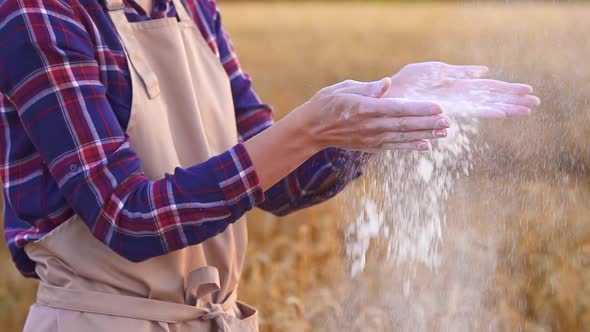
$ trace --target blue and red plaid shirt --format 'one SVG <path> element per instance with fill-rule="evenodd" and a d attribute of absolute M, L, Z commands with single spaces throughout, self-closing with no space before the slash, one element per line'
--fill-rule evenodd
<path fill-rule="evenodd" d="M 241 142 L 225 152 L 188 168 L 176 168 L 174 174 L 163 174 L 161 179 L 152 181 L 143 174 L 138 157 L 130 145 L 125 131 L 131 108 L 131 85 L 128 65 L 119 39 L 101 0 L 0 0 L 0 51 L 1 179 L 3 184 L 4 228 L 7 243 L 17 267 L 26 276 L 35 276 L 34 266 L 23 250 L 24 244 L 41 238 L 76 213 L 81 217 L 96 237 L 119 254 L 133 261 L 140 261 L 199 243 L 219 233 L 255 206 L 280 216 L 331 198 L 359 174 L 366 155 L 333 148 L 327 149 L 315 155 L 284 179 L 263 194 L 247 152 Z M 185 0 L 184 4 L 213 52 L 218 56 L 230 79 L 240 140 L 245 141 L 273 124 L 271 108 L 260 102 L 252 87 L 250 77 L 242 71 L 228 35 L 221 24 L 220 14 L 214 0 Z M 155 0 L 153 11 L 148 15 L 134 0 L 125 1 L 127 18 L 132 22 L 174 16 L 176 12 L 170 0 Z"/>

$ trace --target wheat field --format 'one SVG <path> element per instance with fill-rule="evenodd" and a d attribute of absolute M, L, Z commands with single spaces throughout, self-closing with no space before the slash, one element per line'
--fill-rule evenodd
<path fill-rule="evenodd" d="M 407 63 L 434 60 L 488 65 L 495 77 L 532 84 L 544 104 L 531 118 L 483 123 L 476 143 L 482 147 L 471 175 L 460 180 L 450 200 L 442 250 L 444 255 L 455 259 L 437 274 L 425 271 L 416 285 L 449 310 L 445 313 L 432 311 L 420 325 L 424 331 L 590 331 L 590 104 L 590 68 L 587 63 L 590 52 L 590 4 L 567 3 L 481 4 L 477 3 L 429 4 L 353 3 L 220 3 L 224 22 L 233 39 L 244 68 L 252 77 L 260 98 L 274 106 L 277 119 L 311 97 L 319 88 L 345 79 L 372 80 L 391 75 Z M 427 308 L 426 295 L 403 300 L 409 308 L 389 310 L 390 299 L 380 298 L 380 292 L 400 286 L 396 269 L 383 270 L 378 253 L 370 257 L 364 277 L 350 280 L 343 252 L 343 225 L 355 213 L 349 208 L 356 195 L 350 191 L 322 205 L 281 218 L 255 211 L 249 215 L 250 239 L 248 258 L 240 288 L 241 299 L 261 309 L 261 331 L 407 331 L 398 318 L 415 304 Z M 35 282 L 21 278 L 12 266 L 3 243 L 0 252 L 0 331 L 19 331 L 34 298 Z M 480 311 L 475 319 L 458 318 L 468 301 L 465 290 L 455 287 L 467 275 L 475 275 L 482 294 L 477 300 Z M 349 296 L 362 288 L 364 296 Z"/>

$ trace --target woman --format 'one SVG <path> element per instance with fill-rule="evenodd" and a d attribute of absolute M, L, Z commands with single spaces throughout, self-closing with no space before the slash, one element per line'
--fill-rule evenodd
<path fill-rule="evenodd" d="M 279 216 L 329 199 L 359 174 L 370 153 L 389 149 L 430 150 L 430 140 L 445 136 L 451 123 L 439 105 L 449 101 L 469 102 L 478 117 L 526 114 L 539 103 L 529 86 L 479 79 L 487 68 L 429 63 L 409 66 L 391 78 L 369 83 L 346 81 L 324 89 L 280 121 L 273 123 L 270 108 L 259 101 L 246 74 L 242 72 L 213 0 L 125 0 L 7 0 L 0 3 L 0 104 L 2 131 L 5 235 L 16 265 L 24 275 L 41 279 L 36 302 L 31 308 L 24 331 L 257 331 L 257 310 L 237 300 L 237 290 L 247 242 L 244 213 L 256 206 Z"/>

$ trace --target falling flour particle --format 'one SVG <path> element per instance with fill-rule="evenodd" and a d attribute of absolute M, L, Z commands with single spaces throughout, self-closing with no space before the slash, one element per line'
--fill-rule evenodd
<path fill-rule="evenodd" d="M 351 272 L 354 277 L 364 271 L 370 244 L 376 240 L 381 246 L 385 245 L 388 259 L 395 263 L 402 264 L 411 268 L 405 272 L 407 279 L 403 290 L 408 295 L 413 265 L 422 264 L 434 271 L 439 264 L 438 250 L 443 240 L 443 231 L 446 221 L 446 203 L 458 177 L 468 174 L 471 168 L 472 150 L 470 137 L 477 133 L 477 121 L 464 119 L 455 123 L 448 131 L 448 137 L 434 142 L 434 149 L 429 152 L 411 152 L 393 151 L 385 153 L 377 159 L 365 176 L 366 188 L 360 198 L 357 194 L 354 204 L 356 218 L 346 227 L 346 251 L 351 264 Z"/>
<path fill-rule="evenodd" d="M 431 179 L 434 168 L 434 167 L 433 163 L 426 158 L 421 158 L 418 164 L 417 169 L 418 173 L 426 183 L 427 182 Z"/>
<path fill-rule="evenodd" d="M 384 225 L 384 216 L 379 210 L 377 206 L 373 201 L 368 200 L 364 202 L 364 208 L 358 217 L 358 222 L 353 225 L 357 227 L 354 230 L 358 240 L 353 243 L 349 243 L 347 247 L 347 252 L 350 257 L 353 257 L 351 269 L 354 276 L 363 271 L 365 265 L 366 253 L 369 247 L 371 239 L 377 237 L 382 232 L 387 233 L 388 229 Z"/>

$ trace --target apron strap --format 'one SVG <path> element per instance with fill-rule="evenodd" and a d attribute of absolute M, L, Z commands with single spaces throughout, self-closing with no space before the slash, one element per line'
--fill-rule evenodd
<path fill-rule="evenodd" d="M 105 0 L 107 10 L 121 40 L 130 60 L 131 64 L 138 74 L 142 81 L 149 97 L 151 99 L 158 97 L 160 93 L 159 82 L 157 77 L 141 55 L 140 49 L 137 41 L 133 33 L 132 28 L 125 15 L 123 0 Z"/>
<path fill-rule="evenodd" d="M 118 294 L 74 289 L 50 285 L 43 282 L 39 284 L 37 295 L 37 303 L 50 307 L 75 311 L 132 318 L 137 319 L 176 324 L 198 319 L 215 321 L 218 331 L 227 332 L 231 330 L 229 320 L 239 320 L 228 313 L 237 301 L 237 294 L 234 290 L 223 303 L 213 303 L 202 301 L 198 298 L 220 289 L 218 272 L 215 267 L 207 266 L 192 271 L 189 275 L 187 294 L 187 298 L 195 297 L 192 305 L 183 304 L 140 297 Z"/>
<path fill-rule="evenodd" d="M 106 4 L 107 10 L 112 11 L 122 9 L 126 8 L 122 0 L 106 0 Z"/>
<path fill-rule="evenodd" d="M 186 22 L 193 23 L 191 16 L 188 13 L 185 7 L 181 2 L 180 0 L 172 0 L 173 3 L 178 17 L 180 21 Z"/>
<path fill-rule="evenodd" d="M 145 298 L 116 294 L 83 290 L 79 290 L 55 286 L 40 282 L 37 293 L 37 303 L 50 307 L 68 310 L 132 318 L 137 319 L 170 323 L 180 323 L 200 318 L 206 315 L 207 311 L 203 309 L 176 303 Z"/>
<path fill-rule="evenodd" d="M 220 289 L 219 274 L 217 268 L 210 266 L 206 266 L 194 270 L 189 274 L 185 292 L 185 303 L 192 305 L 196 305 L 198 300 Z M 233 303 L 228 303 L 229 307 L 223 308 L 228 311 Z"/>

